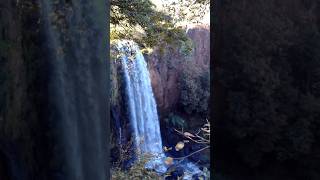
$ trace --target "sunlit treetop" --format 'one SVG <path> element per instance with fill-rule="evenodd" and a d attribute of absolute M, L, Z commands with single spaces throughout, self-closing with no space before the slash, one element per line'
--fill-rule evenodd
<path fill-rule="evenodd" d="M 110 36 L 111 40 L 116 39 L 129 39 L 133 40 L 139 44 L 143 48 L 151 48 L 155 46 L 163 46 L 166 44 L 171 44 L 176 45 L 176 47 L 182 48 L 183 52 L 187 53 L 191 51 L 192 47 L 190 40 L 186 35 L 185 30 L 183 27 L 177 25 L 177 21 L 174 16 L 176 15 L 167 10 L 159 10 L 155 4 L 150 0 L 133 0 L 129 1 L 125 0 L 111 0 L 111 15 L 110 13 L 111 32 Z"/>
<path fill-rule="evenodd" d="M 204 23 L 209 23 L 205 16 L 209 16 L 210 8 L 210 0 L 161 0 L 163 1 L 152 0 L 154 1 L 162 7 L 158 8 L 165 12 L 173 18 L 173 23 L 178 24 L 201 23 L 206 22 Z"/>

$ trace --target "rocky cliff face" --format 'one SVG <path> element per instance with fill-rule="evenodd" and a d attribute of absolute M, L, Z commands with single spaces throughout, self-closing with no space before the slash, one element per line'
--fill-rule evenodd
<path fill-rule="evenodd" d="M 154 93 L 157 103 L 160 114 L 165 114 L 175 108 L 179 99 L 180 93 L 178 80 L 181 74 L 182 66 L 187 61 L 192 61 L 195 63 L 192 63 L 196 68 L 209 69 L 210 61 L 210 27 L 207 25 L 195 25 L 189 27 L 187 32 L 188 36 L 193 40 L 194 50 L 190 56 L 191 57 L 185 57 L 177 51 L 173 50 L 172 48 L 168 47 L 163 54 L 157 49 L 148 57 L 148 64 Z"/>

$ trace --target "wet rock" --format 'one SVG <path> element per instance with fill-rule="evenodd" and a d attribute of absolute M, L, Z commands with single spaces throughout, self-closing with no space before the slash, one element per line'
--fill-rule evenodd
<path fill-rule="evenodd" d="M 177 180 L 178 178 L 183 176 L 184 175 L 184 171 L 183 167 L 177 166 L 178 167 L 173 167 L 169 168 L 174 170 L 169 170 L 171 171 L 170 176 L 168 176 L 164 179 L 167 180 Z"/>
<path fill-rule="evenodd" d="M 201 174 L 196 174 L 192 176 L 192 179 L 195 180 L 206 180 L 205 176 Z"/>

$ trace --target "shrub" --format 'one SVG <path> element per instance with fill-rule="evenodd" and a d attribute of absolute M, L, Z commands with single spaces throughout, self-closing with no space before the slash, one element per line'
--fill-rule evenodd
<path fill-rule="evenodd" d="M 208 101 L 210 94 L 210 77 L 209 70 L 203 69 L 198 67 L 192 62 L 186 62 L 186 63 L 183 67 L 182 74 L 179 80 L 180 89 L 181 91 L 180 98 L 179 102 L 184 111 L 189 114 L 194 114 L 194 113 L 203 115 L 207 115 L 208 109 Z"/>
<path fill-rule="evenodd" d="M 152 159 L 152 156 L 148 155 L 141 155 L 135 163 L 131 166 L 129 170 L 122 170 L 118 167 L 116 167 L 111 170 L 112 178 L 114 180 L 126 180 L 131 179 L 136 180 L 134 179 L 145 180 L 159 180 L 163 179 L 162 177 L 158 175 L 155 171 L 149 170 L 145 168 L 145 164 Z"/>
<path fill-rule="evenodd" d="M 187 126 L 187 124 L 185 120 L 181 117 L 177 115 L 170 113 L 168 117 L 163 120 L 165 121 L 167 125 L 177 128 L 186 128 Z"/>

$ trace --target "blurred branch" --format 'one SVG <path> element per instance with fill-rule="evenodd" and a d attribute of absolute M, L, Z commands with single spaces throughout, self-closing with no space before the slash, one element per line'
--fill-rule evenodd
<path fill-rule="evenodd" d="M 177 133 L 194 142 L 200 144 L 205 144 L 210 145 L 210 131 L 211 131 L 210 127 L 210 123 L 207 119 L 207 123 L 203 125 L 203 127 L 199 129 L 197 133 L 193 134 L 189 132 L 185 131 L 183 131 L 183 129 L 180 131 L 176 129 L 174 129 Z"/>

